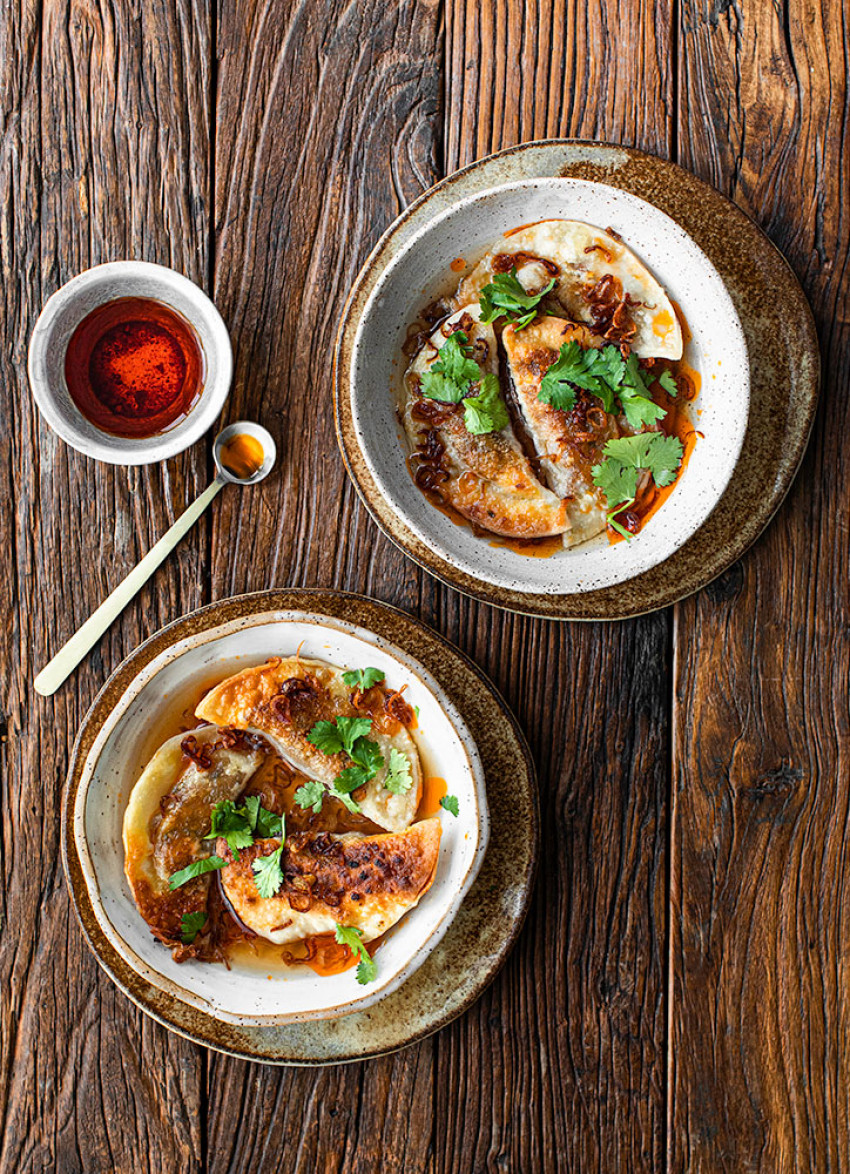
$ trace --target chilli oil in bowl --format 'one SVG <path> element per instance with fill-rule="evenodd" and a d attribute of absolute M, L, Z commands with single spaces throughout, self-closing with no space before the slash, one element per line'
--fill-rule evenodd
<path fill-rule="evenodd" d="M 187 417 L 201 395 L 204 377 L 203 348 L 190 324 L 172 308 L 154 299 L 128 297 L 111 300 L 95 308 L 79 323 L 69 342 L 65 359 L 65 375 L 70 397 L 84 417 L 104 432 L 127 438 L 147 438 L 166 431 Z"/>

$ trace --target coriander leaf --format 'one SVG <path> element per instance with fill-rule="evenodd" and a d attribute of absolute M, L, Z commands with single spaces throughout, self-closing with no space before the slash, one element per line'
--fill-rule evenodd
<path fill-rule="evenodd" d="M 344 749 L 350 756 L 354 757 L 354 749 L 356 744 L 370 732 L 372 725 L 371 719 L 356 717 L 337 717 L 336 723 Z"/>
<path fill-rule="evenodd" d="M 313 812 L 318 814 L 322 809 L 323 800 L 325 791 L 322 784 L 314 780 L 309 780 L 295 791 L 294 798 L 297 805 L 303 809 L 312 808 Z"/>
<path fill-rule="evenodd" d="M 364 949 L 357 967 L 356 974 L 356 979 L 359 984 L 365 985 L 373 981 L 377 978 L 377 964 L 368 954 Z"/>
<path fill-rule="evenodd" d="M 209 838 L 221 836 L 225 839 L 235 859 L 239 859 L 239 849 L 249 847 L 253 842 L 252 831 L 246 809 L 237 807 L 232 800 L 226 799 L 216 804 L 211 811 L 211 830 Z"/>
<path fill-rule="evenodd" d="M 468 344 L 468 337 L 464 331 L 460 330 L 452 333 L 440 349 L 439 355 L 422 375 L 420 383 L 420 391 L 424 396 L 446 402 L 459 402 L 467 392 L 470 383 L 478 381 L 481 377 L 480 365 L 471 356 L 471 348 Z"/>
<path fill-rule="evenodd" d="M 203 928 L 207 919 L 207 914 L 205 909 L 190 913 L 184 913 L 181 918 L 181 939 L 184 944 L 192 944 L 197 936 Z"/>
<path fill-rule="evenodd" d="M 658 377 L 658 381 L 661 386 L 671 397 L 677 397 L 678 387 L 674 375 L 669 369 L 664 369 Z"/>
<path fill-rule="evenodd" d="M 390 751 L 388 768 L 383 783 L 384 787 L 393 794 L 400 795 L 406 793 L 411 789 L 413 782 L 410 770 L 410 763 L 407 755 L 393 747 Z"/>
<path fill-rule="evenodd" d="M 256 823 L 256 837 L 260 839 L 276 838 L 283 835 L 284 825 L 284 817 L 268 810 L 264 806 L 260 806 Z"/>
<path fill-rule="evenodd" d="M 356 956 L 360 959 L 357 969 L 356 976 L 358 983 L 364 985 L 374 980 L 377 976 L 377 966 L 374 960 L 370 956 L 362 939 L 362 932 L 355 927 L 349 927 L 336 924 L 335 939 L 337 943 L 346 946 Z"/>
<path fill-rule="evenodd" d="M 351 752 L 350 756 L 355 763 L 364 768 L 372 778 L 383 766 L 384 760 L 379 747 L 377 743 L 361 736 L 356 742 Z"/>
<path fill-rule="evenodd" d="M 675 479 L 683 454 L 682 442 L 675 436 L 667 436 L 659 432 L 641 434 L 631 437 L 623 437 L 608 441 L 603 450 L 604 461 L 591 469 L 594 482 L 605 494 L 610 505 L 614 506 L 635 497 L 640 469 L 648 469 L 658 486 L 668 485 Z"/>
<path fill-rule="evenodd" d="M 184 868 L 173 874 L 169 879 L 169 889 L 174 890 L 194 878 L 226 867 L 228 862 L 217 855 L 214 854 L 208 857 L 194 861 Z"/>
<path fill-rule="evenodd" d="M 606 518 L 607 525 L 611 527 L 618 533 L 628 542 L 632 541 L 633 536 L 623 525 L 616 520 L 616 516 L 635 502 L 633 498 L 622 503 L 608 513 Z"/>
<path fill-rule="evenodd" d="M 558 357 L 544 374 L 538 394 L 539 400 L 563 411 L 570 411 L 574 407 L 576 398 L 576 387 L 588 391 L 600 398 L 605 411 L 610 413 L 614 407 L 614 391 L 621 381 L 624 364 L 617 347 L 607 346 L 601 350 L 583 348 L 573 339 L 562 345 Z"/>
<path fill-rule="evenodd" d="M 252 868 L 255 878 L 255 884 L 261 897 L 265 899 L 273 897 L 278 891 L 283 883 L 283 874 L 280 862 L 284 846 L 282 842 L 277 849 L 265 856 L 257 857 L 252 863 Z"/>
<path fill-rule="evenodd" d="M 385 673 L 377 668 L 369 667 L 368 668 L 349 671 L 342 674 L 343 680 L 349 688 L 355 688 L 360 692 L 364 692 L 385 679 Z"/>
<path fill-rule="evenodd" d="M 335 789 L 343 794 L 348 795 L 355 790 L 369 782 L 372 776 L 369 771 L 358 765 L 353 765 L 342 770 L 337 776 L 334 783 Z"/>
<path fill-rule="evenodd" d="M 330 794 L 344 805 L 351 814 L 359 814 L 361 810 L 360 806 L 352 799 L 350 794 L 343 791 L 337 787 L 336 783 L 330 787 Z"/>
<path fill-rule="evenodd" d="M 452 814 L 453 816 L 458 817 L 459 813 L 459 802 L 456 796 L 450 795 L 445 795 L 440 800 L 440 806 Z"/>
<path fill-rule="evenodd" d="M 550 280 L 545 287 L 535 294 L 528 293 L 518 279 L 515 265 L 509 273 L 494 274 L 493 280 L 482 288 L 479 298 L 482 322 L 489 323 L 501 316 L 505 316 L 515 323 L 515 330 L 523 329 L 534 317 L 541 300 L 555 285 L 554 279 Z"/>
<path fill-rule="evenodd" d="M 667 413 L 665 409 L 656 404 L 652 399 L 636 393 L 630 388 L 624 386 L 619 389 L 620 402 L 627 421 L 632 428 L 638 429 L 653 424 Z"/>
<path fill-rule="evenodd" d="M 649 385 L 639 364 L 638 359 L 634 352 L 631 352 L 625 361 L 622 379 L 623 386 L 642 396 L 649 397 Z"/>
<path fill-rule="evenodd" d="M 332 755 L 344 749 L 341 733 L 336 724 L 330 721 L 318 721 L 307 734 L 307 740 L 326 755 Z"/>
<path fill-rule="evenodd" d="M 636 467 L 623 464 L 611 457 L 590 468 L 594 483 L 605 495 L 610 505 L 614 505 L 634 497 L 637 489 L 638 471 Z"/>
<path fill-rule="evenodd" d="M 244 805 L 247 821 L 252 832 L 256 830 L 259 814 L 261 802 L 259 794 L 246 797 Z"/>
<path fill-rule="evenodd" d="M 464 424 L 469 434 L 478 435 L 499 431 L 509 425 L 509 417 L 501 392 L 498 377 L 491 373 L 484 375 L 480 382 L 480 390 L 477 396 L 465 398 L 463 402 L 464 408 Z"/>

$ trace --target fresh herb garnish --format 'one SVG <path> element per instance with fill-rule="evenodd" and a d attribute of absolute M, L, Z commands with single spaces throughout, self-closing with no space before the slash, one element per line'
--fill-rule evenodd
<path fill-rule="evenodd" d="M 591 469 L 594 482 L 605 494 L 611 507 L 635 498 L 640 471 L 644 469 L 649 470 L 659 488 L 668 485 L 674 481 L 683 456 L 683 446 L 678 437 L 652 432 L 629 437 L 622 437 L 608 441 L 603 449 L 604 461 Z"/>
<path fill-rule="evenodd" d="M 226 867 L 228 861 L 214 854 L 208 857 L 194 861 L 181 870 L 171 875 L 169 879 L 169 889 L 174 890 L 194 878 Z"/>
<path fill-rule="evenodd" d="M 190 945 L 194 943 L 195 939 L 205 925 L 207 918 L 206 910 L 199 910 L 199 911 L 188 913 L 184 913 L 181 918 L 181 939 L 184 944 Z"/>
<path fill-rule="evenodd" d="M 501 393 L 498 377 L 492 373 L 483 373 L 478 363 L 471 357 L 472 349 L 467 344 L 467 335 L 462 331 L 454 331 L 440 349 L 439 356 L 421 376 L 420 390 L 424 396 L 444 402 L 455 403 L 464 402 L 464 426 L 470 434 L 479 435 L 501 430 L 509 424 L 508 412 Z M 476 385 L 479 390 L 471 395 Z"/>
<path fill-rule="evenodd" d="M 325 790 L 322 784 L 314 780 L 309 780 L 295 791 L 294 800 L 302 809 L 312 808 L 313 812 L 317 814 L 321 812 Z"/>
<path fill-rule="evenodd" d="M 658 381 L 661 387 L 672 397 L 677 397 L 678 387 L 674 376 L 670 370 L 665 368 L 658 377 Z"/>
<path fill-rule="evenodd" d="M 555 286 L 555 280 L 551 279 L 545 287 L 535 294 L 528 293 L 518 279 L 515 265 L 509 273 L 495 274 L 492 281 L 482 288 L 479 298 L 482 322 L 489 323 L 502 316 L 514 323 L 515 330 L 521 330 L 534 319 L 541 299 Z"/>
<path fill-rule="evenodd" d="M 626 509 L 634 503 L 634 498 L 631 498 L 610 511 L 606 516 L 606 523 L 624 538 L 629 543 L 632 539 L 633 535 L 620 523 L 616 519 L 617 515 Z"/>
<path fill-rule="evenodd" d="M 503 430 L 509 423 L 508 412 L 501 393 L 498 377 L 491 373 L 487 373 L 480 380 L 480 389 L 477 396 L 463 399 L 464 413 L 464 422 L 466 429 L 470 434 L 479 435 Z"/>
<path fill-rule="evenodd" d="M 336 923 L 335 934 L 336 943 L 346 946 L 355 956 L 359 956 L 360 960 L 357 967 L 356 977 L 358 982 L 363 985 L 375 980 L 377 976 L 377 965 L 368 952 L 362 938 L 362 931 L 355 927 L 348 927 Z"/>
<path fill-rule="evenodd" d="M 366 737 L 372 726 L 372 719 L 339 717 L 334 721 L 319 721 L 307 735 L 309 741 L 327 756 L 344 751 L 353 763 L 339 772 L 331 789 L 331 794 L 342 802 L 350 812 L 357 814 L 361 809 L 350 796 L 352 792 L 370 781 L 384 765 L 384 760 L 377 743 Z"/>
<path fill-rule="evenodd" d="M 355 688 L 361 693 L 365 692 L 373 686 L 385 679 L 385 672 L 373 667 L 362 669 L 347 671 L 342 674 L 343 681 L 349 688 Z"/>
<path fill-rule="evenodd" d="M 256 887 L 261 897 L 267 899 L 273 897 L 283 884 L 283 873 L 281 865 L 281 859 L 284 845 L 282 841 L 276 850 L 267 855 L 255 858 L 252 863 L 252 870 L 254 874 Z"/>
<path fill-rule="evenodd" d="M 452 795 L 445 795 L 440 800 L 440 806 L 457 818 L 459 814 L 459 802 L 457 797 Z"/>
<path fill-rule="evenodd" d="M 324 754 L 329 756 L 344 751 L 351 756 L 355 743 L 370 732 L 372 724 L 371 719 L 355 717 L 340 717 L 333 721 L 320 721 L 314 725 L 307 735 L 307 740 Z"/>
<path fill-rule="evenodd" d="M 420 389 L 424 396 L 444 402 L 459 403 L 468 392 L 470 383 L 478 382 L 481 378 L 481 368 L 472 356 L 472 348 L 468 343 L 468 337 L 464 331 L 458 330 L 450 334 L 440 349 L 439 355 L 422 375 Z"/>
<path fill-rule="evenodd" d="M 360 814 L 361 808 L 351 796 L 350 794 L 339 789 L 334 782 L 330 789 L 331 796 L 339 800 L 351 814 Z"/>
<path fill-rule="evenodd" d="M 404 794 L 411 789 L 413 782 L 410 770 L 410 763 L 407 755 L 395 748 L 390 749 L 388 768 L 384 780 L 384 787 L 392 793 L 397 795 Z"/>
<path fill-rule="evenodd" d="M 237 806 L 232 800 L 226 799 L 215 805 L 211 811 L 211 829 L 207 839 L 221 837 L 225 839 L 235 859 L 239 860 L 239 849 L 246 848 L 252 844 L 255 838 L 269 838 L 281 834 L 282 818 L 261 805 L 260 795 L 247 796 L 243 805 Z"/>
<path fill-rule="evenodd" d="M 253 824 L 246 807 L 238 808 L 233 800 L 227 799 L 215 805 L 211 811 L 211 830 L 206 838 L 210 839 L 220 837 L 224 838 L 235 859 L 239 860 L 239 849 L 249 847 L 253 842 L 253 827 L 256 823 L 256 814 L 252 804 Z M 260 797 L 256 797 L 258 807 Z"/>
<path fill-rule="evenodd" d="M 582 347 L 573 339 L 561 346 L 559 356 L 544 374 L 538 394 L 539 400 L 561 410 L 571 411 L 576 402 L 576 388 L 584 389 L 599 398 L 606 413 L 613 414 L 616 410 L 616 399 L 619 398 L 621 409 L 631 427 L 638 428 L 653 423 L 664 415 L 665 411 L 650 398 L 648 385 L 634 353 L 624 360 L 617 346 L 609 344 L 599 349 Z"/>

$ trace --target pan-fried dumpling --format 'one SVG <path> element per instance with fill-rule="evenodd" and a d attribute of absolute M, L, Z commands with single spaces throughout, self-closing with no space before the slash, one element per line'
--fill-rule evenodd
<path fill-rule="evenodd" d="M 227 798 L 235 801 L 263 760 L 263 753 L 235 732 L 209 727 L 170 738 L 158 750 L 134 786 L 124 818 L 125 873 L 139 911 L 157 939 L 172 947 L 181 945 L 181 916 L 206 909 L 210 874 L 194 878 L 172 892 L 169 888 L 169 878 L 192 862 L 211 854 L 211 843 L 202 838 L 209 833 L 211 807 Z"/>
<path fill-rule="evenodd" d="M 566 526 L 564 504 L 539 480 L 509 424 L 500 431 L 474 435 L 465 426 L 463 403 L 446 403 L 423 396 L 419 390 L 423 375 L 438 357 L 452 331 L 447 327 L 461 325 L 483 374 L 498 375 L 498 353 L 493 327 L 476 321 L 480 310 L 475 306 L 454 314 L 435 332 L 416 357 L 405 375 L 401 418 L 411 447 L 414 475 L 420 488 L 434 492 L 462 515 L 492 533 L 520 539 L 538 538 L 562 533 Z"/>
<path fill-rule="evenodd" d="M 673 360 L 681 359 L 683 346 L 681 328 L 673 304 L 644 264 L 623 242 L 602 229 L 577 221 L 555 219 L 542 221 L 510 234 L 490 250 L 460 285 L 455 299 L 461 308 L 477 302 L 482 288 L 493 280 L 494 274 L 508 272 L 516 266 L 519 283 L 530 293 L 541 291 L 553 277 L 557 285 L 548 297 L 561 305 L 571 319 L 587 324 L 604 336 L 607 324 L 606 315 L 623 302 L 635 329 L 628 339 L 632 351 L 640 357 L 660 357 Z"/>
<path fill-rule="evenodd" d="M 601 347 L 603 340 L 584 327 L 553 316 L 544 316 L 518 332 L 511 324 L 504 329 L 502 339 L 507 355 L 514 396 L 530 436 L 539 455 L 541 471 L 557 494 L 565 498 L 569 527 L 564 538 L 565 546 L 571 546 L 585 541 L 605 530 L 608 505 L 605 495 L 593 484 L 592 467 L 602 461 L 604 444 L 610 439 L 635 433 L 623 417 L 606 413 L 600 400 L 589 392 L 577 388 L 574 408 L 567 413 L 537 399 L 543 376 L 558 357 L 562 345 L 574 340 L 584 349 Z"/>
<path fill-rule="evenodd" d="M 230 677 L 206 695 L 196 709 L 196 717 L 217 725 L 254 730 L 266 736 L 295 767 L 331 789 L 339 773 L 352 764 L 344 750 L 328 756 L 306 738 L 317 722 L 354 717 L 369 718 L 372 723 L 368 738 L 377 743 L 384 763 L 375 776 L 352 794 L 362 814 L 379 826 L 397 832 L 408 827 L 414 819 L 421 794 L 422 773 L 417 748 L 403 722 L 414 717 L 401 696 L 378 685 L 360 694 L 345 684 L 341 670 L 324 662 L 293 657 L 284 659 L 276 658 Z M 397 795 L 384 786 L 393 749 L 406 757 L 412 785 Z"/>
<path fill-rule="evenodd" d="M 276 895 L 266 898 L 260 897 L 251 863 L 259 856 L 268 856 L 280 846 L 280 840 L 261 840 L 239 854 L 220 874 L 225 896 L 239 919 L 253 932 L 279 945 L 331 931 L 339 924 L 359 929 L 365 942 L 379 937 L 415 905 L 432 884 L 437 866 L 441 833 L 440 820 L 431 818 L 416 824 L 403 832 L 362 837 L 355 834 L 299 833 L 286 837 L 280 862 L 285 881 Z M 233 860 L 224 840 L 219 840 L 215 849 L 223 858 Z"/>

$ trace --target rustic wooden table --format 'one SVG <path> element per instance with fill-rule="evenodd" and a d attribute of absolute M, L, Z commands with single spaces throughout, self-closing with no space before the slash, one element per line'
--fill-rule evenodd
<path fill-rule="evenodd" d="M 824 0 L 564 0 L 300 2 L 17 0 L 0 10 L 2 340 L 2 674 L 6 723 L 2 785 L 0 1097 L 5 1122 L 0 1163 L 4 1171 L 512 1171 L 834 1171 L 850 1168 L 848 960 L 850 708 L 848 620 L 848 319 L 847 8 Z M 345 478 L 334 434 L 330 399 L 332 343 L 342 300 L 367 252 L 400 209 L 441 176 L 497 148 L 547 135 L 615 140 L 672 158 L 732 196 L 786 253 L 813 301 L 825 353 L 824 395 L 813 441 L 794 490 L 758 546 L 706 591 L 671 610 L 622 624 L 562 625 L 503 614 L 470 602 L 421 573 L 379 534 Z M 519 946 L 478 1006 L 436 1037 L 382 1061 L 317 1071 L 264 1068 L 203 1051 L 151 1023 L 101 974 L 74 921 L 59 865 L 57 805 L 76 726 L 108 673 L 137 643 L 177 615 L 225 595 L 283 584 L 337 586 L 368 593 L 419 615 L 466 650 L 499 684 L 526 729 L 539 767 L 544 836 L 537 895 Z M 43 299 L 80 269 L 123 256 L 158 261 L 184 272 L 212 294 L 231 330 L 238 358 L 229 415 L 261 418 L 280 438 L 281 471 L 256 492 L 227 493 L 54 700 L 34 695 L 32 676 L 209 479 L 205 444 L 164 465 L 132 472 L 93 463 L 60 444 L 35 413 L 24 373 L 27 340 Z"/>

